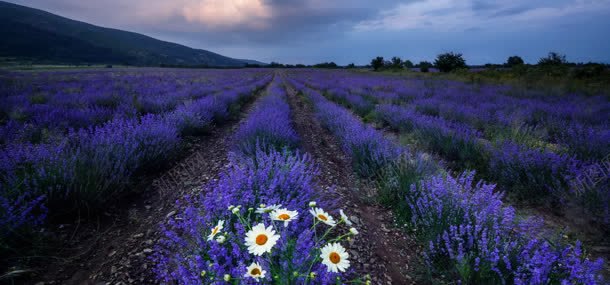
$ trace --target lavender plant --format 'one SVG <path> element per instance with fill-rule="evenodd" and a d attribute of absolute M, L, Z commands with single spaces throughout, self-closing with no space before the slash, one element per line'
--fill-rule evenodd
<path fill-rule="evenodd" d="M 337 225 L 346 221 L 332 219 L 331 215 L 317 207 L 317 203 L 310 203 L 315 197 L 313 178 L 319 172 L 308 156 L 297 153 L 258 149 L 254 157 L 247 157 L 237 154 L 231 157 L 231 168 L 222 173 L 218 181 L 205 186 L 208 191 L 189 202 L 180 219 L 173 220 L 165 227 L 165 237 L 159 246 L 158 265 L 155 271 L 163 282 L 178 282 L 182 284 L 254 284 L 258 282 L 279 284 L 332 284 L 349 277 L 349 255 L 341 245 L 341 241 L 355 234 L 355 230 L 343 235 L 336 235 Z M 331 203 L 321 202 L 321 206 L 333 207 Z"/>
<path fill-rule="evenodd" d="M 271 84 L 268 90 L 268 95 L 262 98 L 248 118 L 240 127 L 236 132 L 233 139 L 235 143 L 235 147 L 237 151 L 245 155 L 255 155 L 258 148 L 281 150 L 283 148 L 295 149 L 298 143 L 298 138 L 294 130 L 290 124 L 290 110 L 286 100 L 286 93 L 277 81 Z"/>

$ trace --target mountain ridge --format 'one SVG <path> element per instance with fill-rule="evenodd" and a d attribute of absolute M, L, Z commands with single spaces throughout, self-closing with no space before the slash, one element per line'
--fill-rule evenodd
<path fill-rule="evenodd" d="M 7 2 L 0 1 L 0 37 L 4 39 L 0 47 L 0 57 L 13 58 L 49 63 L 108 64 L 119 64 L 148 66 L 169 65 L 192 66 L 228 67 L 239 67 L 255 61 L 230 58 L 207 50 L 196 49 L 133 32 L 98 26 L 84 22 L 67 18 L 41 10 Z"/>

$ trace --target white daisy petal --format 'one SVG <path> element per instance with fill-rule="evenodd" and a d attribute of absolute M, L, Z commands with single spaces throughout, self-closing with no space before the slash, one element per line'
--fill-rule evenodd
<path fill-rule="evenodd" d="M 340 209 L 340 214 L 342 221 L 344 221 L 348 226 L 352 226 L 352 222 L 349 219 L 347 215 L 346 216 L 342 209 Z"/>
<path fill-rule="evenodd" d="M 283 221 L 285 226 L 287 226 L 289 222 L 295 220 L 298 215 L 298 211 L 291 211 L 284 208 L 280 209 L 278 209 L 271 212 L 270 216 L 272 220 L 281 221 Z"/>
<path fill-rule="evenodd" d="M 268 206 L 261 204 L 260 206 L 255 212 L 259 214 L 268 213 L 270 213 L 281 208 L 281 204 L 276 204 Z"/>
<path fill-rule="evenodd" d="M 214 228 L 212 228 L 211 232 L 208 236 L 207 240 L 210 241 L 219 233 L 220 233 L 224 226 L 224 220 L 219 220 L 217 224 Z"/>
<path fill-rule="evenodd" d="M 260 280 L 258 279 L 264 278 L 266 274 L 266 271 L 262 269 L 262 268 L 259 263 L 254 262 L 249 266 L 247 267 L 247 271 L 245 275 L 245 277 L 250 277 L 255 279 L 258 281 Z"/>
<path fill-rule="evenodd" d="M 249 252 L 254 255 L 259 256 L 267 252 L 270 252 L 273 247 L 281 236 L 277 235 L 272 226 L 265 228 L 265 225 L 263 223 L 259 223 L 246 233 L 245 243 L 248 248 Z"/>
<path fill-rule="evenodd" d="M 327 266 L 327 271 L 337 273 L 346 271 L 350 266 L 349 255 L 345 249 L 338 243 L 330 243 L 325 246 L 321 249 L 321 253 L 322 263 Z"/>
<path fill-rule="evenodd" d="M 316 219 L 332 227 L 336 225 L 336 222 L 333 217 L 320 208 L 314 208 L 309 211 Z"/>

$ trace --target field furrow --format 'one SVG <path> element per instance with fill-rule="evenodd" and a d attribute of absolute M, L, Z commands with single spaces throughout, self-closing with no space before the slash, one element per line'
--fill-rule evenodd
<path fill-rule="evenodd" d="M 293 118 L 296 129 L 302 139 L 302 149 L 310 154 L 320 167 L 319 184 L 326 191 L 320 194 L 329 199 L 336 200 L 337 204 L 353 213 L 351 219 L 355 221 L 361 234 L 354 240 L 354 259 L 358 261 L 354 266 L 359 272 L 372 275 L 373 284 L 411 284 L 413 280 L 413 265 L 411 261 L 417 253 L 413 240 L 394 227 L 394 217 L 391 210 L 381 207 L 376 203 L 371 203 L 371 195 L 375 193 L 374 185 L 360 181 L 351 169 L 351 158 L 345 156 L 337 140 L 325 129 L 321 125 L 316 118 L 310 103 L 291 86 L 287 83 L 286 87 L 290 104 L 293 111 Z"/>

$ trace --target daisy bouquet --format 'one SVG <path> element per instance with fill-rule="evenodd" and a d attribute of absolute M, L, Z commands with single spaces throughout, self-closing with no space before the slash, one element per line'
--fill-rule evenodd
<path fill-rule="evenodd" d="M 340 224 L 351 225 L 349 218 L 340 210 L 340 216 L 337 220 L 330 214 L 318 207 L 316 202 L 309 202 L 311 209 L 306 213 L 302 215 L 298 211 L 289 209 L 277 204 L 268 206 L 262 203 L 257 209 L 249 208 L 245 210 L 240 206 L 229 206 L 227 210 L 233 214 L 228 220 L 220 220 L 209 230 L 208 241 L 217 243 L 220 248 L 224 244 L 230 247 L 237 246 L 240 251 L 247 252 L 248 257 L 243 260 L 245 267 L 243 274 L 226 274 L 220 275 L 213 271 L 202 270 L 203 283 L 223 282 L 236 283 L 265 282 L 285 284 L 295 284 L 344 283 L 350 266 L 349 254 L 342 244 L 345 240 L 352 238 L 359 233 L 355 228 L 351 228 L 342 234 L 338 234 Z M 233 231 L 228 231 L 224 228 L 225 223 L 232 225 Z M 310 223 L 310 227 L 304 229 L 301 224 L 305 221 Z M 366 283 L 366 281 L 355 279 L 349 283 Z"/>
<path fill-rule="evenodd" d="M 207 186 L 206 194 L 190 199 L 183 212 L 179 214 L 165 226 L 164 237 L 157 249 L 155 270 L 161 283 L 198 284 L 307 284 L 366 283 L 365 279 L 355 279 L 350 263 L 346 240 L 354 237 L 359 232 L 355 229 L 348 230 L 351 223 L 342 211 L 329 213 L 323 209 L 335 208 L 333 201 L 309 202 L 315 199 L 313 177 L 319 172 L 308 156 L 297 153 L 272 151 L 268 153 L 260 151 L 254 158 L 233 158 L 230 168 L 224 171 L 219 179 Z"/>

